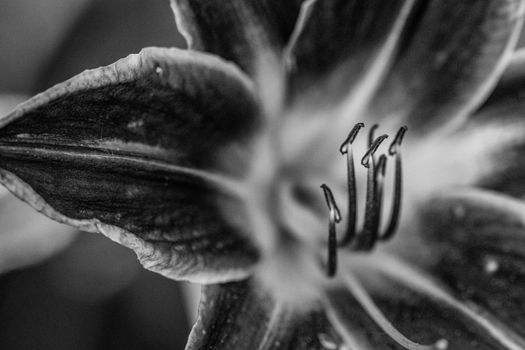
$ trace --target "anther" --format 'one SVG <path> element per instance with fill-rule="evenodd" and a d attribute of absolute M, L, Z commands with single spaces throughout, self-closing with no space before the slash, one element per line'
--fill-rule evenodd
<path fill-rule="evenodd" d="M 375 139 L 363 157 L 361 161 L 361 164 L 366 168 L 370 167 L 369 166 L 369 161 L 373 156 L 382 142 L 389 136 L 385 134 L 380 136 Z"/>
<path fill-rule="evenodd" d="M 375 132 L 379 126 L 378 124 L 374 124 L 371 128 L 368 135 L 368 147 L 371 147 L 375 138 L 374 139 L 375 133 Z"/>
<path fill-rule="evenodd" d="M 407 130 L 407 126 L 402 126 L 398 131 L 396 135 L 389 148 L 389 154 L 392 156 L 396 154 L 398 149 L 402 142 L 405 134 Z"/>
<path fill-rule="evenodd" d="M 360 129 L 364 127 L 364 123 L 357 123 L 353 128 L 346 139 L 345 140 L 340 147 L 340 150 L 341 154 L 345 154 L 348 152 L 348 148 L 354 141 Z"/>
<path fill-rule="evenodd" d="M 321 187 L 324 193 L 326 202 L 329 208 L 330 216 L 334 218 L 335 222 L 338 223 L 342 220 L 341 219 L 340 211 L 335 201 L 333 194 L 331 190 L 326 184 L 323 184 L 319 187 Z"/>
<path fill-rule="evenodd" d="M 324 193 L 326 202 L 329 209 L 329 231 L 328 242 L 327 271 L 327 276 L 332 278 L 335 274 L 337 269 L 337 240 L 336 225 L 341 219 L 340 212 L 334 199 L 333 194 L 329 187 L 322 183 L 321 187 Z"/>
<path fill-rule="evenodd" d="M 393 236 L 396 231 L 401 210 L 402 202 L 401 203 L 402 195 L 402 169 L 400 145 L 401 145 L 404 135 L 407 130 L 407 126 L 402 126 L 399 130 L 389 148 L 389 154 L 394 157 L 395 155 L 393 197 L 389 222 L 385 230 L 380 237 L 381 240 L 387 240 L 393 237 Z"/>

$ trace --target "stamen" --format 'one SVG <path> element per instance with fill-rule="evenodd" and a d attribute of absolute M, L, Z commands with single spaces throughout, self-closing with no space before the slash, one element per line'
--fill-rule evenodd
<path fill-rule="evenodd" d="M 396 231 L 400 215 L 402 204 L 401 200 L 402 198 L 402 168 L 400 147 L 405 133 L 408 127 L 404 126 L 399 129 L 389 149 L 389 153 L 391 156 L 395 156 L 394 183 L 393 196 L 390 216 L 388 225 L 384 232 L 381 234 L 380 239 L 384 241 L 391 239 Z"/>
<path fill-rule="evenodd" d="M 372 146 L 374 139 L 375 132 L 376 130 L 379 126 L 378 124 L 374 124 L 371 128 L 369 132 L 368 139 L 368 147 L 370 148 Z"/>
<path fill-rule="evenodd" d="M 351 247 L 352 250 L 361 251 L 368 251 L 372 249 L 378 239 L 381 207 L 381 201 L 378 197 L 378 191 L 382 192 L 382 186 L 386 162 L 386 158 L 383 154 L 376 167 L 372 152 L 369 157 L 373 159 L 369 164 L 367 178 L 367 189 L 365 211 L 365 219 L 362 230 L 356 235 L 356 239 L 353 243 Z M 379 178 L 381 182 L 381 187 L 378 183 Z"/>
<path fill-rule="evenodd" d="M 384 179 L 386 170 L 386 165 L 387 159 L 386 155 L 382 154 L 379 158 L 379 160 L 377 166 L 377 170 L 376 175 L 378 184 L 382 185 L 384 183 Z M 379 192 L 379 187 L 378 189 L 378 194 Z M 381 187 L 381 191 L 382 193 L 382 189 Z"/>
<path fill-rule="evenodd" d="M 358 231 L 357 226 L 357 191 L 355 171 L 352 148 L 352 144 L 355 140 L 360 130 L 364 127 L 364 123 L 357 123 L 350 132 L 346 139 L 340 147 L 340 152 L 347 157 L 347 180 L 348 202 L 347 225 L 343 239 L 337 245 L 337 237 L 336 226 L 341 220 L 341 216 L 332 192 L 329 187 L 324 184 L 322 186 L 330 214 L 329 224 L 327 275 L 331 277 L 335 274 L 337 265 L 337 246 L 344 247 L 356 251 L 371 251 L 379 239 L 388 239 L 393 235 L 397 227 L 401 206 L 401 182 L 402 178 L 401 167 L 401 154 L 399 149 L 406 131 L 406 126 L 400 128 L 389 148 L 389 154 L 395 158 L 394 194 L 390 220 L 384 233 L 380 233 L 387 156 L 383 153 L 376 162 L 375 154 L 381 144 L 388 136 L 383 134 L 371 141 L 378 126 L 374 125 L 369 133 L 369 148 L 361 160 L 362 165 L 368 169 L 367 174 L 366 201 L 363 227 Z"/>
<path fill-rule="evenodd" d="M 341 220 L 340 210 L 339 209 L 334 198 L 333 194 L 331 190 L 326 184 L 322 184 L 321 187 L 323 190 L 325 197 L 326 202 L 329 208 L 330 215 L 331 217 L 333 216 L 336 223 L 339 223 Z"/>
<path fill-rule="evenodd" d="M 391 238 L 397 228 L 401 207 L 402 179 L 401 156 L 400 148 L 407 126 L 400 127 L 388 150 L 389 155 L 395 157 L 394 193 L 389 223 L 384 233 L 380 234 L 379 231 L 383 201 L 387 156 L 383 153 L 377 161 L 374 156 L 380 145 L 388 136 L 382 135 L 374 139 L 374 133 L 378 126 L 377 124 L 370 129 L 368 142 L 369 148 L 361 160 L 362 165 L 367 169 L 367 183 L 364 225 L 360 231 L 356 230 L 357 212 L 357 204 L 356 181 L 352 149 L 352 145 L 360 129 L 364 127 L 364 123 L 357 123 L 339 149 L 347 158 L 348 215 L 348 222 L 344 237 L 340 245 L 355 251 L 369 251 L 373 249 L 379 239 L 384 240 Z M 351 272 L 345 271 L 343 275 L 343 281 L 357 301 L 377 325 L 393 340 L 398 344 L 408 350 L 445 350 L 448 346 L 447 339 L 441 339 L 430 345 L 419 344 L 407 338 L 392 325 L 374 302 L 366 290 Z M 320 186 L 323 190 L 330 214 L 329 227 L 327 275 L 332 278 L 335 274 L 337 267 L 337 237 L 336 226 L 341 220 L 341 216 L 332 192 L 329 187 L 324 184 Z M 340 324 L 337 314 L 334 309 L 329 307 L 329 317 L 336 318 L 335 324 Z"/>
<path fill-rule="evenodd" d="M 373 156 L 382 142 L 389 136 L 385 134 L 380 136 L 376 138 L 369 148 L 368 150 L 363 157 L 361 161 L 361 164 L 366 168 L 370 167 L 369 166 L 369 162 L 370 158 L 373 158 Z"/>
<path fill-rule="evenodd" d="M 361 128 L 364 127 L 364 123 L 357 123 L 349 134 L 347 138 L 340 148 L 341 154 L 346 154 L 347 162 L 347 180 L 348 202 L 347 224 L 344 236 L 339 245 L 344 246 L 348 244 L 355 236 L 357 219 L 357 193 L 355 172 L 352 148 L 352 144 Z"/>
<path fill-rule="evenodd" d="M 352 273 L 346 271 L 343 276 L 345 284 L 358 302 L 377 325 L 393 340 L 401 346 L 408 350 L 439 350 L 446 349 L 447 345 L 446 340 L 440 339 L 433 344 L 427 345 L 420 344 L 410 340 L 394 327 L 381 311 L 372 299 L 366 290 Z"/>
<path fill-rule="evenodd" d="M 328 186 L 322 183 L 321 187 L 324 193 L 326 202 L 328 206 L 330 215 L 329 216 L 329 228 L 328 245 L 327 268 L 327 276 L 332 278 L 335 274 L 337 269 L 337 240 L 336 225 L 341 219 L 340 212 L 335 201 L 334 197 L 332 192 Z"/>
<path fill-rule="evenodd" d="M 381 217 L 382 204 L 383 200 L 383 193 L 385 178 L 387 159 L 386 155 L 382 154 L 379 158 L 376 175 L 377 195 L 378 208 L 379 212 L 378 216 Z"/>
<path fill-rule="evenodd" d="M 407 130 L 407 126 L 402 126 L 398 131 L 396 135 L 389 148 L 389 154 L 392 156 L 396 154 L 398 150 L 398 149 L 402 142 L 405 134 Z"/>

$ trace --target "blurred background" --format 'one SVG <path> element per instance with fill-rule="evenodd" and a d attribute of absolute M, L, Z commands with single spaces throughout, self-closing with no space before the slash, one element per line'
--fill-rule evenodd
<path fill-rule="evenodd" d="M 194 318 L 198 290 L 147 271 L 138 264 L 134 253 L 97 234 L 77 232 L 71 228 L 57 224 L 35 213 L 5 191 L 0 191 L 0 349 L 12 350 L 23 349 L 75 349 L 80 350 L 103 349 L 183 349 Z M 86 69 L 109 64 L 146 46 L 173 46 L 184 47 L 184 41 L 177 31 L 168 0 L 1 0 L 0 6 L 0 114 L 4 114 L 28 96 L 41 91 Z"/>

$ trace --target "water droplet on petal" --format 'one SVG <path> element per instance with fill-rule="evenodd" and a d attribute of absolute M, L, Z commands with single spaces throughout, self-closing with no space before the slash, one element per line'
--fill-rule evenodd
<path fill-rule="evenodd" d="M 485 267 L 484 265 L 485 271 L 489 274 L 493 274 L 498 271 L 499 267 L 499 264 L 497 260 L 493 258 L 490 258 L 485 261 Z"/>
<path fill-rule="evenodd" d="M 319 333 L 318 336 L 319 341 L 323 348 L 327 350 L 337 350 L 338 348 L 338 346 L 334 340 L 327 334 L 323 333 Z"/>
<path fill-rule="evenodd" d="M 436 349 L 440 350 L 444 350 L 448 349 L 448 345 L 449 345 L 448 341 L 445 339 L 439 339 L 441 340 L 437 341 L 435 345 Z"/>
<path fill-rule="evenodd" d="M 140 119 L 136 120 L 134 120 L 130 121 L 127 125 L 127 128 L 132 129 L 139 129 L 144 126 L 144 120 Z"/>
<path fill-rule="evenodd" d="M 163 69 L 159 66 L 156 66 L 155 71 L 156 74 L 160 76 L 162 76 L 163 72 L 164 73 Z"/>

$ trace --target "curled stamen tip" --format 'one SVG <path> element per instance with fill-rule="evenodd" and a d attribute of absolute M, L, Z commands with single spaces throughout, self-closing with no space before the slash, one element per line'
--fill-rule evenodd
<path fill-rule="evenodd" d="M 380 136 L 376 138 L 368 150 L 363 157 L 361 161 L 361 164 L 366 168 L 370 167 L 369 166 L 369 161 L 370 159 L 374 154 L 377 150 L 380 145 L 384 140 L 388 138 L 388 135 L 385 134 Z"/>
<path fill-rule="evenodd" d="M 340 147 L 340 153 L 344 155 L 348 152 L 348 145 L 353 143 L 360 129 L 364 127 L 364 123 L 360 122 L 354 126 L 345 140 Z"/>
<path fill-rule="evenodd" d="M 370 129 L 368 137 L 368 142 L 369 148 L 373 143 L 374 139 L 374 135 L 377 128 L 378 130 L 379 124 L 374 124 Z"/>
<path fill-rule="evenodd" d="M 402 126 L 398 131 L 396 135 L 389 148 L 389 154 L 392 156 L 396 154 L 397 150 L 398 147 L 401 146 L 404 136 L 407 130 L 407 126 Z"/>
<path fill-rule="evenodd" d="M 330 213 L 334 215 L 335 222 L 337 223 L 341 221 L 341 216 L 340 211 L 335 201 L 333 194 L 331 190 L 326 184 L 323 184 L 320 186 L 324 193 L 325 199 Z"/>

